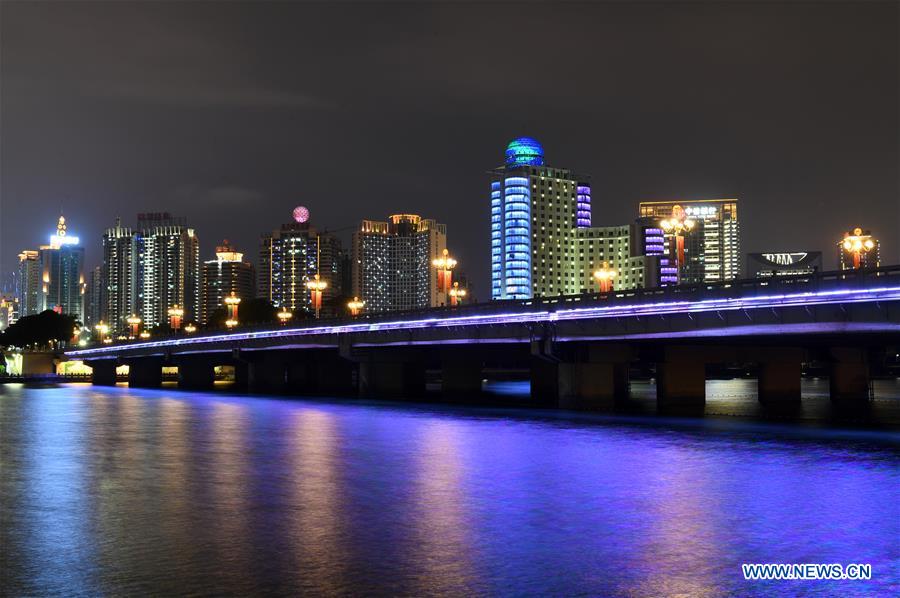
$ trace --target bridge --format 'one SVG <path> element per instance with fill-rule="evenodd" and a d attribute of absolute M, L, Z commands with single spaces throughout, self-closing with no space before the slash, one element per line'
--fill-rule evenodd
<path fill-rule="evenodd" d="M 114 384 L 116 365 L 129 365 L 129 384 L 141 387 L 160 386 L 163 367 L 177 367 L 179 388 L 211 388 L 216 365 L 234 367 L 236 384 L 251 391 L 420 397 L 425 389 L 425 370 L 439 370 L 443 392 L 450 397 L 480 392 L 486 365 L 528 368 L 535 404 L 584 409 L 602 408 L 628 398 L 630 370 L 637 364 L 655 371 L 659 407 L 703 406 L 705 396 L 706 367 L 713 364 L 756 364 L 760 402 L 786 404 L 800 401 L 801 367 L 812 362 L 828 368 L 832 401 L 858 403 L 870 398 L 870 365 L 900 347 L 900 267 L 885 268 L 562 297 L 500 302 L 326 321 L 315 319 L 297 326 L 203 334 L 95 346 L 66 352 L 66 358 L 84 360 L 93 370 L 93 384 Z"/>

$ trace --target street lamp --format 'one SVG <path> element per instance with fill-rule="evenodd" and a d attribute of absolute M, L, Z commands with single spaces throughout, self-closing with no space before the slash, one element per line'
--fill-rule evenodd
<path fill-rule="evenodd" d="M 190 323 L 186 325 L 184 329 L 187 334 L 191 334 L 195 332 L 196 332 L 197 328 L 193 323 Z"/>
<path fill-rule="evenodd" d="M 349 301 L 347 305 L 348 309 L 350 310 L 351 316 L 355 317 L 358 316 L 365 304 L 365 301 L 360 300 L 358 297 L 354 297 L 353 300 Z"/>
<path fill-rule="evenodd" d="M 679 205 L 674 205 L 672 211 L 672 218 L 661 220 L 660 225 L 664 232 L 671 235 L 675 243 L 674 251 L 678 268 L 680 274 L 680 268 L 685 264 L 684 233 L 689 232 L 695 227 L 695 221 L 686 217 L 684 209 Z"/>
<path fill-rule="evenodd" d="M 228 328 L 235 328 L 238 324 L 238 307 L 241 302 L 241 298 L 235 295 L 234 291 L 232 291 L 229 296 L 224 297 L 224 301 L 227 311 L 227 319 L 225 323 Z"/>
<path fill-rule="evenodd" d="M 459 282 L 454 282 L 452 287 L 449 292 L 451 306 L 457 306 L 465 298 L 467 294 L 467 290 L 464 288 L 459 288 Z"/>
<path fill-rule="evenodd" d="M 322 301 L 323 291 L 327 288 L 328 284 L 326 281 L 320 280 L 319 274 L 316 274 L 313 280 L 308 281 L 306 284 L 311 293 L 311 300 L 315 313 L 315 318 L 319 318 Z"/>
<path fill-rule="evenodd" d="M 613 283 L 617 273 L 615 269 L 609 267 L 608 262 L 603 262 L 602 267 L 594 272 L 593 275 L 597 282 L 601 293 L 609 293 L 613 288 Z"/>
<path fill-rule="evenodd" d="M 150 338 L 151 335 L 149 331 L 145 330 L 140 333 L 140 338 L 145 340 Z"/>
<path fill-rule="evenodd" d="M 105 337 L 109 330 L 109 326 L 101 320 L 95 327 L 99 335 L 99 339 L 101 342 L 105 342 Z"/>
<path fill-rule="evenodd" d="M 137 337 L 138 333 L 138 328 L 142 320 L 139 316 L 133 314 L 126 319 L 126 322 L 130 325 L 131 329 L 131 334 L 130 338 L 133 339 Z"/>
<path fill-rule="evenodd" d="M 867 253 L 875 248 L 875 242 L 870 235 L 865 233 L 861 228 L 857 227 L 850 233 L 845 233 L 842 245 L 845 252 L 853 254 L 853 268 L 858 270 L 861 266 L 862 260 L 862 255 Z"/>
<path fill-rule="evenodd" d="M 181 319 L 184 314 L 184 309 L 180 307 L 177 304 L 172 307 L 168 309 L 168 315 L 170 319 L 170 326 L 173 331 L 177 332 L 181 327 Z"/>
<path fill-rule="evenodd" d="M 287 325 L 288 321 L 293 317 L 293 313 L 284 306 L 280 311 L 277 312 L 277 316 L 283 326 Z"/>
<path fill-rule="evenodd" d="M 438 279 L 437 281 L 438 291 L 444 293 L 449 291 L 451 287 L 452 277 L 452 271 L 457 264 L 457 260 L 451 257 L 448 250 L 444 249 L 442 253 L 442 257 L 433 260 L 432 265 L 437 269 Z"/>

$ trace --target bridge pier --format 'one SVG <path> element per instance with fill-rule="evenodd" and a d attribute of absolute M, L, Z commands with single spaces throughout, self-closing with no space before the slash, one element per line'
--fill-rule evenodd
<path fill-rule="evenodd" d="M 359 396 L 384 398 L 395 397 L 423 399 L 425 394 L 425 368 L 423 363 L 416 361 L 377 361 L 370 359 L 359 363 Z"/>
<path fill-rule="evenodd" d="M 178 387 L 182 389 L 206 390 L 213 388 L 215 375 L 214 368 L 215 364 L 211 360 L 204 358 L 190 358 L 179 360 L 177 364 L 178 368 Z"/>
<path fill-rule="evenodd" d="M 770 405 L 798 404 L 801 400 L 801 386 L 803 351 L 799 349 L 786 349 L 770 348 L 765 351 L 765 356 L 760 359 L 758 365 L 758 399 L 760 403 Z"/>
<path fill-rule="evenodd" d="M 685 410 L 702 412 L 705 406 L 705 384 L 706 380 L 705 361 L 702 351 L 692 347 L 666 347 L 663 351 L 665 356 L 656 364 L 657 406 L 660 411 L 678 411 Z"/>
<path fill-rule="evenodd" d="M 830 349 L 830 393 L 832 402 L 857 405 L 867 404 L 870 398 L 870 387 L 868 361 L 866 351 L 861 348 L 844 347 Z"/>
<path fill-rule="evenodd" d="M 451 356 L 445 355 L 441 365 L 441 390 L 443 395 L 448 398 L 457 398 L 480 395 L 482 391 L 483 373 L 483 361 L 456 355 Z"/>
<path fill-rule="evenodd" d="M 315 390 L 326 395 L 350 395 L 358 393 L 356 381 L 356 368 L 354 363 L 336 354 L 318 355 L 314 363 L 315 371 Z"/>
<path fill-rule="evenodd" d="M 268 357 L 260 356 L 252 361 L 246 362 L 241 367 L 240 385 L 250 392 L 271 393 L 280 393 L 286 389 L 286 364 L 277 356 Z"/>
<path fill-rule="evenodd" d="M 534 357 L 531 366 L 531 393 L 536 402 L 542 405 L 569 409 L 596 410 L 613 409 L 616 404 L 627 400 L 629 395 L 629 366 L 632 356 L 631 348 L 623 346 L 586 346 L 564 351 L 558 362 Z"/>
<path fill-rule="evenodd" d="M 92 384 L 100 386 L 114 386 L 116 383 L 116 375 L 117 359 L 99 359 L 97 360 L 84 361 L 88 366 L 92 368 Z"/>
<path fill-rule="evenodd" d="M 155 358 L 143 358 L 134 360 L 128 362 L 129 369 L 128 380 L 129 387 L 142 388 L 157 388 L 161 386 L 162 380 L 162 360 Z"/>

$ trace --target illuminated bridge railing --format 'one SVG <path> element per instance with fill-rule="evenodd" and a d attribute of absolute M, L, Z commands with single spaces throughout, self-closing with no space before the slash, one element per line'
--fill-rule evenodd
<path fill-rule="evenodd" d="M 214 331 L 201 334 L 125 342 L 66 352 L 71 356 L 84 356 L 114 353 L 118 349 L 137 349 L 143 347 L 179 346 L 236 340 L 331 334 L 347 334 L 430 327 L 444 327 L 531 323 L 552 320 L 568 320 L 601 317 L 622 317 L 708 311 L 821 304 L 837 301 L 855 301 L 900 300 L 900 265 L 877 269 L 820 273 L 767 279 L 737 280 L 662 288 L 615 291 L 610 293 L 497 301 L 488 303 L 361 316 L 349 318 L 310 320 L 293 325 L 289 328 L 278 327 L 240 328 L 232 332 Z"/>

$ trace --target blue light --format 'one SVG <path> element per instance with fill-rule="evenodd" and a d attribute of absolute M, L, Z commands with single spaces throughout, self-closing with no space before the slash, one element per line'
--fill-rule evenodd
<path fill-rule="evenodd" d="M 509 166 L 521 166 L 526 165 L 539 166 L 544 164 L 544 153 L 541 144 L 535 139 L 528 137 L 520 137 L 510 142 L 507 147 L 506 152 L 506 164 Z"/>

